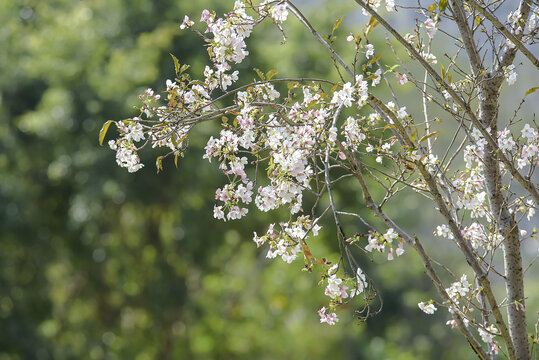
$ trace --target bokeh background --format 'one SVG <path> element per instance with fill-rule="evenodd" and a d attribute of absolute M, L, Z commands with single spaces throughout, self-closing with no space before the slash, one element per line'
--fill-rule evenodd
<path fill-rule="evenodd" d="M 0 2 L 0 229 L 0 359 L 389 359 L 473 359 L 465 340 L 444 324 L 449 316 L 442 311 L 429 317 L 418 310 L 417 302 L 437 297 L 414 253 L 389 263 L 382 258 L 359 255 L 365 269 L 375 281 L 384 300 L 383 313 L 363 323 L 356 321 L 352 307 L 342 309 L 337 327 L 320 324 L 316 312 L 326 301 L 316 275 L 303 272 L 301 260 L 290 265 L 265 259 L 265 251 L 251 241 L 253 231 L 265 232 L 267 223 L 278 221 L 280 213 L 250 214 L 246 221 L 222 224 L 212 218 L 213 192 L 225 182 L 215 165 L 202 161 L 202 149 L 209 135 L 218 131 L 217 124 L 204 124 L 190 138 L 190 150 L 177 169 L 169 162 L 158 176 L 153 165 L 156 154 L 148 151 L 141 159 L 148 165 L 134 175 L 116 166 L 112 150 L 98 146 L 98 133 L 105 120 L 120 120 L 136 114 L 137 96 L 148 87 L 162 91 L 166 79 L 173 77 L 172 53 L 183 63 L 191 64 L 193 75 L 202 73 L 208 56 L 198 37 L 178 27 L 185 14 L 196 20 L 204 8 L 221 11 L 232 7 L 232 1 L 136 0 L 4 0 Z M 245 81 L 256 77 L 251 67 L 280 70 L 280 75 L 328 77 L 338 79 L 328 55 L 295 20 L 287 22 L 287 45 L 281 45 L 281 33 L 269 25 L 258 28 L 248 45 L 252 56 L 241 65 Z M 330 32 L 333 22 L 354 4 L 326 6 L 319 1 L 301 5 L 322 34 Z M 428 215 L 421 219 L 415 211 L 422 205 L 409 201 L 407 209 L 396 209 L 394 215 L 409 228 L 428 235 L 432 224 Z M 339 258 L 334 231 L 328 224 L 313 250 Z M 341 200 L 357 207 L 359 197 L 342 194 Z M 353 20 L 343 24 L 340 47 Z M 457 263 L 457 256 L 447 251 L 443 259 Z M 426 247 L 440 248 L 427 238 Z"/>

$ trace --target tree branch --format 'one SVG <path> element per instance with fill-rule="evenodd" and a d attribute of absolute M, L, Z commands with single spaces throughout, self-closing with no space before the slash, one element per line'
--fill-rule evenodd
<path fill-rule="evenodd" d="M 410 52 L 412 58 L 417 60 L 429 73 L 435 79 L 437 83 L 445 89 L 452 97 L 466 112 L 474 124 L 480 131 L 488 144 L 497 149 L 497 142 L 480 121 L 470 107 L 449 84 L 446 83 L 443 79 L 428 63 L 392 26 L 363 0 L 353 0 L 357 3 L 373 16 L 388 31 L 393 35 L 396 40 Z M 504 155 L 502 151 L 497 151 L 493 155 L 499 158 L 510 172 L 529 193 L 533 197 L 538 204 L 539 202 L 539 193 L 535 186 L 531 181 L 524 178 L 515 167 L 515 165 Z"/>
<path fill-rule="evenodd" d="M 473 35 L 467 21 L 465 12 L 464 12 L 462 0 L 453 0 L 453 12 L 457 26 L 462 37 L 465 48 L 471 63 L 472 70 L 474 77 L 478 78 L 482 74 L 484 69 L 473 38 Z"/>
<path fill-rule="evenodd" d="M 438 189 L 437 182 L 420 159 L 415 162 L 422 175 L 438 207 L 438 211 L 444 216 L 453 235 L 461 251 L 482 285 L 503 338 L 507 346 L 511 360 L 516 360 L 515 351 L 511 337 L 491 288 L 487 273 L 484 270 L 474 254 L 473 250 L 467 240 L 464 238 L 456 220 L 452 216 Z M 368 97 L 379 106 L 391 119 L 395 125 L 396 129 L 401 133 L 406 145 L 412 148 L 416 146 L 407 135 L 406 130 L 397 117 L 379 100 L 372 95 Z"/>
<path fill-rule="evenodd" d="M 346 71 L 352 78 L 354 74 L 341 57 L 336 53 L 325 39 L 319 34 L 296 6 L 290 1 L 286 1 L 290 9 L 294 14 L 312 33 L 318 41 L 324 45 L 324 46 Z"/>
<path fill-rule="evenodd" d="M 539 69 L 539 61 L 523 44 L 515 35 L 511 32 L 490 12 L 484 7 L 480 5 L 474 0 L 468 0 L 467 3 L 492 23 L 505 37 L 511 41 L 514 46 L 526 56 L 535 67 Z"/>
<path fill-rule="evenodd" d="M 412 237 L 401 228 L 378 207 L 374 201 L 370 193 L 366 182 L 361 171 L 361 166 L 352 154 L 339 142 L 337 142 L 339 150 L 343 152 L 353 168 L 353 173 L 360 184 L 366 205 L 369 209 L 373 210 L 377 216 L 381 218 L 388 226 L 392 228 L 411 246 L 417 251 L 425 267 L 427 274 L 444 300 L 449 303 L 454 304 L 444 287 L 435 270 L 429 257 L 421 245 L 417 236 Z M 473 336 L 465 325 L 463 320 L 459 313 L 456 311 L 451 314 L 457 323 L 459 329 L 466 338 L 474 350 L 482 360 L 488 360 L 488 357 L 484 350 Z"/>

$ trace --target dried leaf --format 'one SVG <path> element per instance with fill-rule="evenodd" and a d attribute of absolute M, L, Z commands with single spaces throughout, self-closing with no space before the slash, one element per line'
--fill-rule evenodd
<path fill-rule="evenodd" d="M 525 96 L 530 95 L 528 94 L 534 93 L 538 88 L 539 90 L 539 87 L 532 87 L 534 88 L 530 88 L 525 94 Z"/>

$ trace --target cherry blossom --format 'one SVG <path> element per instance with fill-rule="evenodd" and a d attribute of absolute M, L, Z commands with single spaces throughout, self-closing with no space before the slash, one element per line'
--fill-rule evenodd
<path fill-rule="evenodd" d="M 430 315 L 442 307 L 448 309 L 448 324 L 462 333 L 478 352 L 498 352 L 498 340 L 506 345 L 512 341 L 508 331 L 489 324 L 489 315 L 504 326 L 500 305 L 490 287 L 490 276 L 503 271 L 494 260 L 498 250 L 512 244 L 518 253 L 525 238 L 536 238 L 536 231 L 526 232 L 521 224 L 531 223 L 537 208 L 537 190 L 531 179 L 539 164 L 539 133 L 533 123 L 518 114 L 520 105 L 510 119 L 498 119 L 500 83 L 505 79 L 510 86 L 518 81 L 513 53 L 520 52 L 533 61 L 526 50 L 535 40 L 536 7 L 530 16 L 520 10 L 511 11 L 503 30 L 486 15 L 473 9 L 477 2 L 467 4 L 462 11 L 444 11 L 441 1 L 417 12 L 429 15 L 425 21 L 418 20 L 401 33 L 378 14 L 397 10 L 394 0 L 362 0 L 356 2 L 369 17 L 361 30 L 344 37 L 355 45 L 355 58 L 347 62 L 332 45 L 340 31 L 336 25 L 331 37 L 320 36 L 291 1 L 237 2 L 231 11 L 221 16 L 204 8 L 198 26 L 186 15 L 180 27 L 201 37 L 210 57 L 201 77 L 193 79 L 188 65 L 173 57 L 176 75 L 163 84 L 166 90 L 160 95 L 149 87 L 140 96 L 140 113 L 134 118 L 106 123 L 99 142 L 111 123 L 118 129 L 118 137 L 107 144 L 116 154 L 116 163 L 133 173 L 143 168 L 138 153 L 147 146 L 167 152 L 155 161 L 159 172 L 167 156 L 176 163 L 187 150 L 192 129 L 201 122 L 214 121 L 222 126 L 206 140 L 203 157 L 220 170 L 223 183 L 215 192 L 214 219 L 225 221 L 244 219 L 250 212 L 259 211 L 284 218 L 269 225 L 265 234 L 253 233 L 253 241 L 269 259 L 279 259 L 288 264 L 302 262 L 303 270 L 320 274 L 319 284 L 327 302 L 318 312 L 321 324 L 335 325 L 339 320 L 336 311 L 342 305 L 353 302 L 368 307 L 377 294 L 354 251 L 392 261 L 409 249 L 417 251 L 441 298 L 417 304 L 420 310 Z M 250 55 L 246 41 L 257 24 L 267 21 L 286 38 L 288 15 L 295 16 L 329 52 L 339 75 L 334 79 L 278 78 L 275 69 L 256 70 L 257 80 L 240 84 L 242 63 Z M 406 196 L 423 196 L 438 215 L 430 230 L 434 238 L 462 253 L 472 276 L 464 275 L 452 282 L 439 280 L 434 261 L 421 245 L 423 239 L 401 224 L 390 206 L 400 209 L 405 191 Z M 334 224 L 332 233 L 341 250 L 340 256 L 312 253 L 310 247 L 321 231 L 319 222 L 332 217 Z M 357 210 L 345 212 L 340 196 L 333 196 L 342 181 L 356 181 L 359 207 L 373 215 L 374 221 Z M 371 33 L 383 27 L 391 37 L 391 51 L 376 52 Z M 480 21 L 474 25 L 488 40 L 476 47 L 474 35 L 459 32 L 473 14 Z M 435 39 L 457 39 L 458 52 L 448 55 L 432 44 Z M 515 318 L 512 308 L 524 309 L 524 294 L 511 299 L 507 292 L 507 317 Z M 422 106 L 399 96 L 404 92 L 416 89 Z M 359 224 L 357 235 L 347 234 L 353 223 L 342 225 L 348 216 Z M 394 73 L 400 86 L 410 83 L 415 86 L 394 87 L 385 75 Z M 455 21 L 455 25 L 438 32 L 440 21 Z M 526 348 L 527 332 L 520 331 L 520 348 Z M 472 71 L 462 71 L 463 58 L 470 61 Z M 522 276 L 522 263 L 504 270 L 516 269 Z M 476 339 L 477 335 L 487 344 L 484 350 Z M 414 60 L 414 66 L 408 66 L 403 59 Z M 428 39 L 420 34 L 425 29 Z"/>
<path fill-rule="evenodd" d="M 431 315 L 435 313 L 434 312 L 438 309 L 433 305 L 435 304 L 430 303 L 420 302 L 419 304 L 418 302 L 418 307 L 424 312 Z"/>
<path fill-rule="evenodd" d="M 437 31 L 438 25 L 437 21 L 434 20 L 430 18 L 428 18 L 424 23 L 423 25 L 425 28 L 430 39 L 432 39 Z"/>

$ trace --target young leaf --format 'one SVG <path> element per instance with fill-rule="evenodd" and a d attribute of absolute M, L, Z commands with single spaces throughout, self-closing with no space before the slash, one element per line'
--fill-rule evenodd
<path fill-rule="evenodd" d="M 432 133 L 428 134 L 427 134 L 420 139 L 419 142 L 420 143 L 426 140 L 431 137 L 438 135 L 441 132 L 439 131 L 435 132 Z"/>
<path fill-rule="evenodd" d="M 392 66 L 391 67 L 387 65 L 384 65 L 389 69 L 385 71 L 384 74 L 385 76 L 385 74 L 393 72 L 396 68 L 400 66 L 400 65 L 397 64 Z"/>
<path fill-rule="evenodd" d="M 258 69 L 257 68 L 253 68 L 254 72 L 255 71 L 262 81 L 265 81 L 265 77 L 263 73 Z"/>
<path fill-rule="evenodd" d="M 443 80 L 445 81 L 446 77 L 445 69 L 443 65 L 443 64 L 440 63 L 442 75 Z"/>
<path fill-rule="evenodd" d="M 205 87 L 207 86 L 207 84 L 199 80 L 194 80 L 189 82 L 189 85 L 199 85 Z"/>
<path fill-rule="evenodd" d="M 157 173 L 161 172 L 159 171 L 162 170 L 163 170 L 162 163 L 162 159 L 163 161 L 164 156 L 161 156 L 157 157 L 156 161 Z"/>
<path fill-rule="evenodd" d="M 447 6 L 447 2 L 449 1 L 446 0 L 440 0 L 439 4 L 438 4 L 440 12 L 444 12 Z"/>
<path fill-rule="evenodd" d="M 179 71 L 179 75 L 180 74 L 187 70 L 190 66 L 191 65 L 185 64 L 183 65 L 182 65 Z"/>
<path fill-rule="evenodd" d="M 180 64 L 177 58 L 171 53 L 169 53 L 173 59 L 175 67 L 175 70 L 176 76 L 179 76 L 180 72 Z"/>
<path fill-rule="evenodd" d="M 278 71 L 276 70 L 269 70 L 266 74 L 266 78 L 268 81 L 272 79 L 274 76 L 278 74 Z"/>
<path fill-rule="evenodd" d="M 287 84 L 288 91 L 289 90 L 290 90 L 300 87 L 299 83 L 295 82 L 291 82 Z"/>
<path fill-rule="evenodd" d="M 333 34 L 336 31 L 342 22 L 342 17 L 338 18 L 334 24 L 332 32 Z"/>
<path fill-rule="evenodd" d="M 375 63 L 380 59 L 382 55 L 378 55 L 378 56 L 371 59 L 370 59 L 368 63 L 371 64 Z"/>
<path fill-rule="evenodd" d="M 375 19 L 377 18 L 371 17 L 367 25 L 366 34 L 368 35 L 372 30 L 373 29 L 379 24 L 378 20 Z"/>
<path fill-rule="evenodd" d="M 436 3 L 434 3 L 430 5 L 427 9 L 430 13 L 434 12 L 436 9 Z"/>
<path fill-rule="evenodd" d="M 103 143 L 103 142 L 109 127 L 110 127 L 111 123 L 115 122 L 112 120 L 108 120 L 102 127 L 99 134 L 99 143 L 101 147 Z"/>
<path fill-rule="evenodd" d="M 414 130 L 412 134 L 411 135 L 411 140 L 414 144 L 415 143 L 417 136 L 417 128 L 414 128 Z"/>

